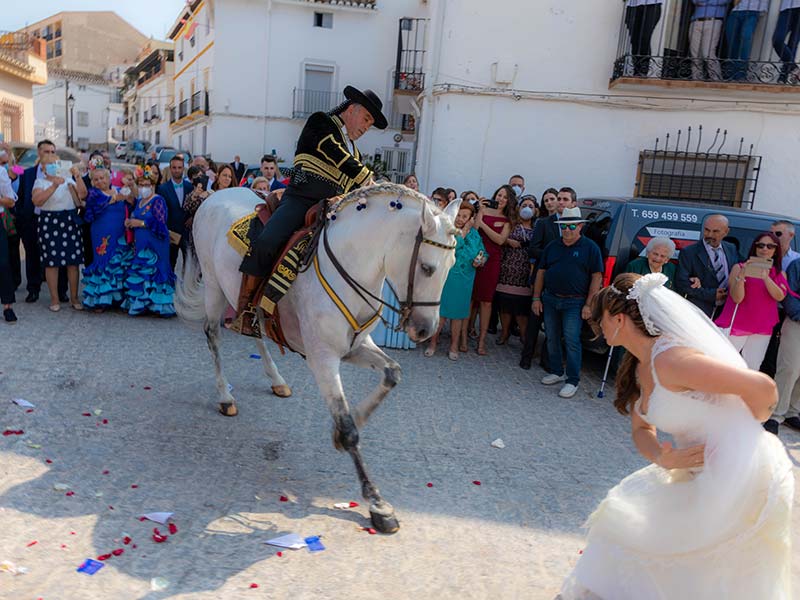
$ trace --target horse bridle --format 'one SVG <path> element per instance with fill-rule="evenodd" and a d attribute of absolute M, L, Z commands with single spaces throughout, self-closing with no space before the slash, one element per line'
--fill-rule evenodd
<path fill-rule="evenodd" d="M 408 322 L 412 309 L 416 307 L 433 307 L 441 305 L 441 301 L 414 301 L 414 294 L 416 270 L 416 265 L 421 245 L 424 243 L 445 250 L 454 250 L 456 245 L 447 245 L 424 237 L 421 225 L 417 233 L 409 267 L 409 273 L 405 301 L 401 299 L 387 278 L 388 286 L 399 301 L 399 308 L 388 303 L 373 294 L 354 279 L 350 275 L 338 261 L 329 245 L 326 233 L 328 222 L 323 223 L 322 239 L 326 254 L 339 274 L 344 280 L 379 317 L 386 327 L 390 326 L 380 315 L 380 308 L 376 308 L 369 299 L 399 315 L 400 319 L 395 331 L 402 331 Z"/>

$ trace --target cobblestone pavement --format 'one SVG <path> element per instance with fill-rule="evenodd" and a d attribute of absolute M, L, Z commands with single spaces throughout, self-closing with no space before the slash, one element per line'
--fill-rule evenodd
<path fill-rule="evenodd" d="M 300 356 L 273 354 L 295 393 L 289 400 L 272 396 L 251 341 L 226 333 L 222 353 L 241 412 L 234 420 L 217 415 L 211 363 L 201 331 L 175 320 L 131 319 L 119 314 L 49 313 L 44 296 L 37 305 L 18 304 L 19 324 L 0 328 L 0 429 L 24 430 L 24 435 L 0 437 L 0 558 L 28 568 L 27 575 L 0 574 L 0 598 L 12 600 L 314 598 L 553 598 L 583 545 L 580 526 L 608 488 L 644 463 L 631 444 L 628 421 L 615 413 L 609 399 L 595 398 L 600 360 L 594 360 L 576 398 L 563 400 L 538 383 L 542 371 L 517 368 L 518 344 L 490 348 L 490 357 L 480 358 L 473 352 L 451 363 L 442 352 L 427 360 L 420 351 L 392 352 L 404 367 L 404 380 L 374 416 L 362 435 L 363 451 L 374 478 L 401 518 L 402 530 L 393 536 L 370 535 L 358 528 L 370 525 L 365 505 L 346 512 L 332 509 L 333 502 L 362 501 L 350 458 L 332 450 L 328 413 Z M 326 552 L 284 551 L 282 557 L 264 541 L 287 532 L 322 536 Z M 174 511 L 178 532 L 161 545 L 150 540 L 153 524 L 135 519 L 146 511 Z M 377 381 L 372 373 L 346 367 L 342 377 L 351 402 L 364 397 Z M 123 547 L 94 577 L 75 572 L 81 562 Z M 799 466 L 800 436 L 782 428 L 781 436 Z M 20 396 L 37 406 L 30 414 L 8 401 Z M 169 581 L 164 591 L 151 591 L 152 577 Z M 795 502 L 795 544 L 800 548 L 799 508 Z M 505 449 L 489 446 L 499 436 Z M 126 533 L 133 539 L 129 546 L 120 541 Z M 53 487 L 65 483 L 72 495 Z"/>

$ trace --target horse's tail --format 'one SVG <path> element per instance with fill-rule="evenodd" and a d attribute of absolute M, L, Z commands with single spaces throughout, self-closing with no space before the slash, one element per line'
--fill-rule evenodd
<path fill-rule="evenodd" d="M 187 244 L 183 249 L 176 265 L 176 284 L 174 302 L 175 309 L 180 318 L 187 321 L 203 321 L 206 317 L 204 290 L 204 285 L 198 257 L 194 251 Z"/>

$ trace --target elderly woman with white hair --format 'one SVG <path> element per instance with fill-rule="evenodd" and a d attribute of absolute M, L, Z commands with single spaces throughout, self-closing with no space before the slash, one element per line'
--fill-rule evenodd
<path fill-rule="evenodd" d="M 672 290 L 676 271 L 676 264 L 669 262 L 676 250 L 676 245 L 669 237 L 654 237 L 648 243 L 645 249 L 645 256 L 641 256 L 628 263 L 626 271 L 630 273 L 636 273 L 641 275 L 645 275 L 651 273 L 663 273 L 668 279 L 665 286 Z"/>

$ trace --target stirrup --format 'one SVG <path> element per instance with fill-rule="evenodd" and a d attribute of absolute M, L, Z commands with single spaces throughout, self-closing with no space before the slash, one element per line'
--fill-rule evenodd
<path fill-rule="evenodd" d="M 240 313 L 231 323 L 229 327 L 230 330 L 249 337 L 260 338 L 262 337 L 258 320 L 254 307 L 250 303 L 247 308 Z M 249 331 L 244 325 L 249 321 L 250 325 Z"/>

